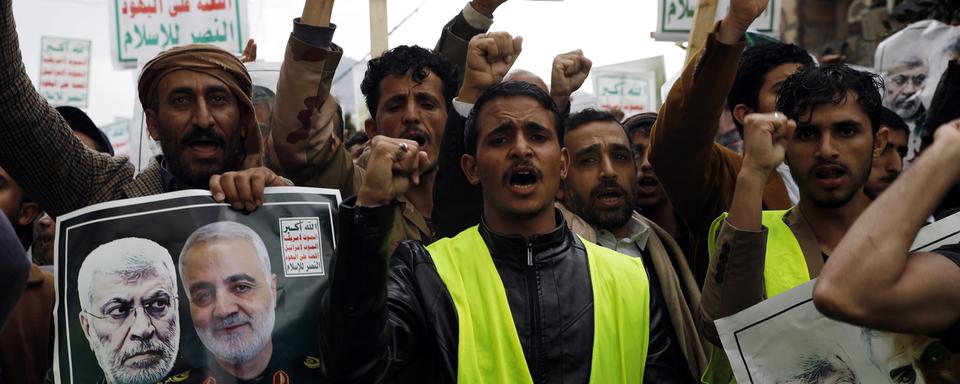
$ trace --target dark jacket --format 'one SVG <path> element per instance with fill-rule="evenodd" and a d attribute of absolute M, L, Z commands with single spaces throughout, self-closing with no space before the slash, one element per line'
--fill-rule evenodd
<path fill-rule="evenodd" d="M 387 252 L 395 208 L 391 205 L 376 207 L 354 207 L 355 199 L 349 199 L 340 206 L 339 251 L 333 260 L 329 287 L 321 308 L 321 342 L 326 373 L 332 380 L 352 382 L 456 382 L 458 342 L 457 314 L 454 304 L 427 251 L 421 243 L 409 241 L 401 243 L 391 258 Z M 507 298 L 528 366 L 535 382 L 589 382 L 593 340 L 593 299 L 584 245 L 568 228 L 558 212 L 556 229 L 547 234 L 526 238 L 496 235 L 481 221 L 479 231 L 491 254 L 507 293 Z M 657 375 L 663 355 L 656 352 L 665 349 L 663 331 L 651 328 L 648 360 L 646 376 L 645 382 L 673 382 Z M 651 310 L 651 325 L 656 316 L 666 316 L 663 309 L 654 306 Z M 527 266 L 527 250 L 533 253 L 533 266 Z"/>

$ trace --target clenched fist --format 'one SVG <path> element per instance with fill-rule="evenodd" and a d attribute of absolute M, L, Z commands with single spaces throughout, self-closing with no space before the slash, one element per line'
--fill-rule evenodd
<path fill-rule="evenodd" d="M 784 159 L 786 147 L 790 140 L 796 127 L 796 122 L 789 119 L 780 112 L 763 114 L 755 113 L 746 116 L 744 123 L 744 148 L 743 167 L 768 174 L 774 170 Z"/>
<path fill-rule="evenodd" d="M 552 67 L 550 91 L 551 96 L 558 106 L 559 110 L 564 111 L 569 104 L 571 95 L 580 88 L 588 76 L 592 67 L 592 61 L 585 57 L 580 49 L 561 54 L 555 57 Z"/>
<path fill-rule="evenodd" d="M 518 36 L 514 38 L 508 32 L 494 32 L 475 36 L 469 41 L 463 85 L 460 90 L 459 100 L 472 104 L 484 90 L 502 81 L 503 77 L 507 74 L 521 52 L 522 48 L 522 38 Z"/>

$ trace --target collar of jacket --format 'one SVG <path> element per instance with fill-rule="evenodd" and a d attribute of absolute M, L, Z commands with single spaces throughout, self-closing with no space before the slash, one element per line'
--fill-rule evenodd
<path fill-rule="evenodd" d="M 524 265 L 528 265 L 528 261 L 531 256 L 535 265 L 558 260 L 574 245 L 573 233 L 566 227 L 566 223 L 559 210 L 555 210 L 556 222 L 557 224 L 554 229 L 547 233 L 528 237 L 509 235 L 504 235 L 493 232 L 487 225 L 482 216 L 478 229 L 493 259 Z"/>

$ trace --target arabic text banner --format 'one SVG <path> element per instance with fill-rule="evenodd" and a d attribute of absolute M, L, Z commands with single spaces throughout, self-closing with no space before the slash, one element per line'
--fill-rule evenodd
<path fill-rule="evenodd" d="M 247 11 L 247 0 L 241 0 L 110 0 L 112 34 L 114 43 L 111 48 L 114 54 L 114 65 L 120 68 L 136 68 L 137 59 L 149 59 L 161 51 L 176 46 L 197 43 L 213 44 L 236 54 L 241 54 L 248 36 Z"/>
<path fill-rule="evenodd" d="M 88 104 L 90 63 L 91 53 L 91 40 L 84 40 L 49 37 L 43 36 L 41 40 L 41 57 L 39 83 L 38 92 L 51 104 L 57 106 L 71 106 L 81 108 L 86 108 Z"/>
<path fill-rule="evenodd" d="M 57 383 L 94 383 L 141 384 L 161 382 L 231 383 L 320 382 L 319 320 L 320 302 L 336 247 L 335 237 L 339 192 L 334 190 L 289 187 L 267 189 L 264 205 L 251 213 L 234 210 L 225 204 L 216 203 L 207 191 L 193 190 L 99 204 L 68 214 L 58 220 L 56 244 L 57 284 L 55 377 Z"/>

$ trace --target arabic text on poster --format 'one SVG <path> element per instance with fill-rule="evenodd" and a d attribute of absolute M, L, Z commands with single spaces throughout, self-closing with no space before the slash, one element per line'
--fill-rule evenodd
<path fill-rule="evenodd" d="M 72 106 L 82 108 L 87 107 L 91 51 L 91 41 L 48 37 L 42 37 L 41 46 L 41 58 L 39 82 L 39 93 L 51 104 L 57 106 Z"/>

